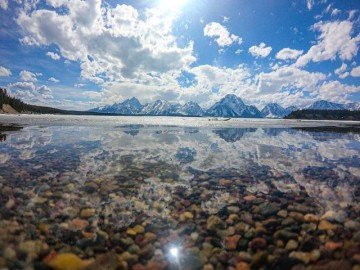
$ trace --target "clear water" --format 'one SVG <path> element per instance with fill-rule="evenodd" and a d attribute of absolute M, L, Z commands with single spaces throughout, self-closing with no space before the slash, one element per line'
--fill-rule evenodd
<path fill-rule="evenodd" d="M 248 265 L 253 268 L 290 269 L 294 266 L 325 265 L 341 261 L 352 267 L 360 263 L 358 258 L 360 209 L 360 129 L 356 127 L 331 127 L 281 128 L 261 127 L 251 128 L 151 126 L 138 124 L 91 126 L 59 125 L 8 125 L 1 127 L 0 157 L 1 217 L 0 250 L 5 268 L 47 266 L 45 258 L 51 251 L 76 254 L 80 258 L 97 262 L 97 255 L 111 252 L 118 255 L 117 267 L 150 266 L 160 260 L 165 268 L 200 269 L 205 265 L 217 269 Z M 20 245 L 25 241 L 39 241 L 46 243 L 45 249 L 30 256 Z M 282 230 L 294 233 L 297 237 L 278 237 L 275 233 Z M 310 257 L 317 251 L 322 255 L 315 259 L 301 259 L 299 254 Z M 292 238 L 299 244 L 290 250 L 285 247 Z M 135 235 L 129 230 L 139 224 L 144 229 Z M 16 251 L 15 257 L 5 256 L 7 246 Z M 145 233 L 154 233 L 157 237 L 144 243 Z M 6 227 L 13 222 L 17 222 L 18 229 L 14 231 Z M 221 220 L 218 225 L 211 224 L 211 215 Z M 83 220 L 87 226 L 75 226 L 74 221 Z M 256 244 L 255 238 L 265 240 L 266 245 Z M 131 259 L 125 257 L 125 252 L 136 255 Z M 332 250 L 329 243 L 342 244 Z M 88 217 L 83 213 L 83 209 L 91 209 Z M 335 226 L 328 229 L 321 228 L 325 224 Z"/>

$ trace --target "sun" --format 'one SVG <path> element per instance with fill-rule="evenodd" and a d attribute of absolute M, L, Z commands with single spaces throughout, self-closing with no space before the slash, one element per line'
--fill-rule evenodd
<path fill-rule="evenodd" d="M 178 11 L 183 7 L 190 1 L 188 0 L 158 0 L 158 7 L 164 10 L 171 11 Z"/>

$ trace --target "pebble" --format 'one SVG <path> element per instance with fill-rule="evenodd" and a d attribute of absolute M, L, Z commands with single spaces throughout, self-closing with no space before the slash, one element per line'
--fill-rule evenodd
<path fill-rule="evenodd" d="M 305 264 L 308 264 L 310 261 L 310 255 L 307 253 L 299 251 L 294 251 L 290 253 L 289 256 L 291 258 L 297 259 L 301 261 Z"/>
<path fill-rule="evenodd" d="M 298 242 L 292 239 L 288 241 L 285 247 L 286 250 L 291 251 L 296 250 L 298 247 Z"/>
<path fill-rule="evenodd" d="M 288 214 L 289 213 L 285 210 L 281 210 L 277 213 L 277 217 L 278 216 L 282 218 L 286 218 Z"/>
<path fill-rule="evenodd" d="M 333 230 L 337 228 L 338 228 L 338 226 L 333 224 L 326 220 L 321 220 L 318 227 L 321 230 Z"/>
<path fill-rule="evenodd" d="M 85 218 L 85 219 L 93 217 L 95 214 L 96 210 L 91 208 L 89 208 L 81 210 L 80 215 L 81 218 Z"/>
<path fill-rule="evenodd" d="M 232 251 L 232 250 L 236 250 L 237 246 L 238 243 L 241 237 L 240 235 L 233 235 L 235 236 L 230 236 L 226 237 L 225 242 L 226 240 L 226 249 Z"/>
<path fill-rule="evenodd" d="M 244 262 L 239 262 L 236 266 L 236 270 L 250 270 L 250 265 L 248 263 Z"/>
<path fill-rule="evenodd" d="M 74 254 L 69 253 L 65 253 L 63 254 L 50 254 L 46 259 L 45 257 L 44 262 L 52 268 L 56 270 L 80 270 L 84 268 L 88 265 L 90 264 L 90 262 L 84 261 Z"/>

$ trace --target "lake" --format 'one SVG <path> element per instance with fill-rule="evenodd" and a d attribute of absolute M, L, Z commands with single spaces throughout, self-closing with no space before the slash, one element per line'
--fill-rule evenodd
<path fill-rule="evenodd" d="M 321 121 L 225 119 L 218 118 L 35 116 L 0 116 L 0 269 L 256 269 L 360 269 L 360 123 Z"/>

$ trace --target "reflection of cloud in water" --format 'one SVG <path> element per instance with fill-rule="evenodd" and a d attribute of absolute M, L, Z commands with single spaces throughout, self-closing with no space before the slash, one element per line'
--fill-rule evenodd
<path fill-rule="evenodd" d="M 324 135 L 289 129 L 211 129 L 151 127 L 147 128 L 140 126 L 122 126 L 114 128 L 70 127 L 54 127 L 42 129 L 28 128 L 14 135 L 5 143 L 8 147 L 18 150 L 20 154 L 16 156 L 11 153 L 5 153 L 7 159 L 4 163 L 11 162 L 11 158 L 36 159 L 36 151 L 46 146 L 55 153 L 60 145 L 66 148 L 82 143 L 77 150 L 79 158 L 76 170 L 69 172 L 69 178 L 75 180 L 78 186 L 72 188 L 75 190 L 92 181 L 100 180 L 109 187 L 130 181 L 135 189 L 130 194 L 113 194 L 111 203 L 101 205 L 111 220 L 111 213 L 122 213 L 120 220 L 126 223 L 132 221 L 132 212 L 136 209 L 153 216 L 166 215 L 169 197 L 178 188 L 191 188 L 191 169 L 203 171 L 234 170 L 241 174 L 252 172 L 254 180 L 246 189 L 253 193 L 269 193 L 269 187 L 265 180 L 269 181 L 281 192 L 299 192 L 301 186 L 324 207 L 324 211 L 341 209 L 340 203 L 353 204 L 354 182 L 359 179 L 359 145 L 360 135 L 351 133 Z M 218 211 L 229 202 L 229 194 L 214 190 L 209 190 L 209 198 L 201 206 L 210 213 Z M 97 206 L 105 200 L 94 195 L 83 199 Z M 155 202 L 157 206 L 150 209 L 150 201 Z M 261 171 L 267 171 L 268 175 L 261 175 Z M 85 143 L 91 143 L 92 147 L 88 147 Z M 137 178 L 146 180 L 136 182 Z"/>

